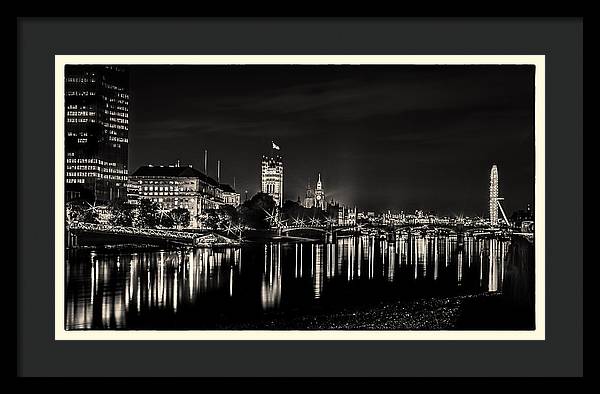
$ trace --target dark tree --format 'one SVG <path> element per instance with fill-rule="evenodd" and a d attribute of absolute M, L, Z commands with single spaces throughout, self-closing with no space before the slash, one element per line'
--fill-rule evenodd
<path fill-rule="evenodd" d="M 206 210 L 207 217 L 204 221 L 204 226 L 208 228 L 214 230 L 218 230 L 220 221 L 218 211 L 217 209 L 209 209 L 211 210 Z"/>
<path fill-rule="evenodd" d="M 140 203 L 138 218 L 138 226 L 148 228 L 155 228 L 158 223 L 158 203 L 147 199 L 142 199 Z"/>
<path fill-rule="evenodd" d="M 240 220 L 240 216 L 236 208 L 231 205 L 226 204 L 221 206 L 219 210 L 219 214 L 224 222 L 228 223 L 232 225 L 236 225 L 239 224 Z"/>
<path fill-rule="evenodd" d="M 172 216 L 172 212 L 167 213 L 169 214 L 159 214 L 158 217 L 158 225 L 162 227 L 168 228 L 172 228 L 175 224 L 175 220 Z"/>
<path fill-rule="evenodd" d="M 66 217 L 68 223 L 75 222 L 98 223 L 98 214 L 96 210 L 92 209 L 92 206 L 88 203 L 84 201 L 73 201 L 66 204 Z"/>
<path fill-rule="evenodd" d="M 313 218 L 318 219 L 322 221 L 327 217 L 327 213 L 319 208 L 306 208 L 294 201 L 288 200 L 284 202 L 282 209 L 283 218 L 290 220 L 298 219 L 309 220 Z"/>
<path fill-rule="evenodd" d="M 191 218 L 189 210 L 184 208 L 176 208 L 170 211 L 170 216 L 172 219 L 172 223 L 179 229 L 185 227 L 189 227 Z"/>
<path fill-rule="evenodd" d="M 276 204 L 272 197 L 265 193 L 258 193 L 249 200 L 244 202 L 242 205 L 238 206 L 237 212 L 238 212 L 241 224 L 256 229 L 265 229 L 269 228 L 269 224 L 267 220 L 267 212 L 270 213 L 275 211 Z"/>
<path fill-rule="evenodd" d="M 134 221 L 135 215 L 135 206 L 123 200 L 118 200 L 111 204 L 110 209 L 111 214 L 110 216 L 109 223 L 113 225 L 120 226 L 132 226 Z"/>

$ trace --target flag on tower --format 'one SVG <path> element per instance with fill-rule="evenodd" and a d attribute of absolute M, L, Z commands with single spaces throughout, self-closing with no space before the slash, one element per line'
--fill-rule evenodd
<path fill-rule="evenodd" d="M 277 145 L 272 141 L 272 149 L 280 150 L 280 147 Z"/>

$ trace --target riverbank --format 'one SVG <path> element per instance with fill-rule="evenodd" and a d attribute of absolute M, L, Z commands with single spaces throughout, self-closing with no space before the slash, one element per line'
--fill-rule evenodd
<path fill-rule="evenodd" d="M 484 294 L 464 295 L 441 298 L 429 298 L 407 301 L 386 302 L 370 307 L 347 309 L 337 312 L 325 312 L 295 317 L 274 317 L 263 321 L 241 325 L 237 324 L 233 327 L 222 326 L 218 329 L 267 330 L 459 330 L 534 329 L 532 314 L 513 308 L 500 293 L 482 293 Z"/>

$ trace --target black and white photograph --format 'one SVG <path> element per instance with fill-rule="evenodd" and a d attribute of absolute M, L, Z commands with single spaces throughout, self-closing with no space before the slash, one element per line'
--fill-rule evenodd
<path fill-rule="evenodd" d="M 480 56 L 478 61 L 443 55 L 432 61 L 412 60 L 409 55 L 401 61 L 331 61 L 262 61 L 260 56 L 228 63 L 179 61 L 166 55 L 160 62 L 131 57 L 78 61 L 67 56 L 57 66 L 57 92 L 62 115 L 57 121 L 57 169 L 58 233 L 63 245 L 57 265 L 57 313 L 61 336 L 94 333 L 126 334 L 219 333 L 221 339 L 233 338 L 234 333 L 266 333 L 264 339 L 279 333 L 296 335 L 361 333 L 363 339 L 375 339 L 380 334 L 426 333 L 434 339 L 460 333 L 462 339 L 481 339 L 480 332 L 513 335 L 543 332 L 543 263 L 538 246 L 544 201 L 539 151 L 543 135 L 542 118 L 543 56 L 515 58 Z"/>

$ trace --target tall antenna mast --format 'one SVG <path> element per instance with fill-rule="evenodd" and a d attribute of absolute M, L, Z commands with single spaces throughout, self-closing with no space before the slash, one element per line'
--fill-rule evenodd
<path fill-rule="evenodd" d="M 205 175 L 208 175 L 207 171 L 207 167 L 208 153 L 206 149 L 204 151 L 204 171 Z"/>
<path fill-rule="evenodd" d="M 217 181 L 220 185 L 220 162 L 221 164 L 220 160 L 217 160 Z"/>

